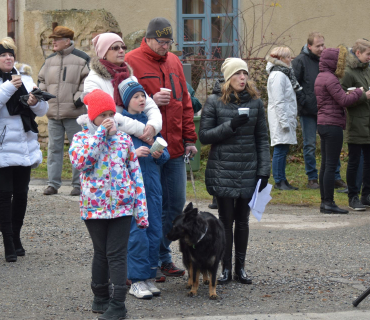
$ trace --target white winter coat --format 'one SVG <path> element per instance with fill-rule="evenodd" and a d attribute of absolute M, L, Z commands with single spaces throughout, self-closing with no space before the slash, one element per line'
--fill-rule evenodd
<path fill-rule="evenodd" d="M 17 88 L 9 81 L 3 82 L 0 77 L 0 168 L 12 166 L 32 166 L 33 169 L 38 166 L 42 161 L 42 155 L 38 141 L 38 135 L 31 131 L 25 132 L 20 115 L 10 116 L 7 109 L 6 103 L 17 90 Z M 42 101 L 30 107 L 35 114 L 40 117 L 46 114 L 49 107 L 47 102 Z M 28 92 L 32 91 L 33 87 L 35 84 L 25 79 L 24 84 Z M 24 77 L 22 74 L 22 81 Z"/>
<path fill-rule="evenodd" d="M 100 89 L 109 94 L 113 99 L 114 95 L 114 90 L 113 86 L 111 82 L 111 76 L 102 64 L 95 58 L 93 58 L 90 64 L 91 69 L 89 73 L 84 82 L 84 92 L 87 93 L 92 91 L 95 89 Z M 152 98 L 150 98 L 146 93 L 146 105 L 144 111 L 147 115 L 148 119 L 147 125 L 152 125 L 157 135 L 162 129 L 162 116 L 158 107 Z M 128 134 L 133 135 L 138 137 L 143 134 L 144 129 L 145 125 L 139 121 L 126 117 L 124 117 L 123 131 Z M 132 75 L 132 70 L 133 69 L 129 68 L 131 76 L 132 81 L 138 82 L 136 77 Z M 119 106 L 116 106 L 116 112 L 122 114 L 123 108 Z"/>
<path fill-rule="evenodd" d="M 267 85 L 268 97 L 268 120 L 270 133 L 271 145 L 272 146 L 279 144 L 297 144 L 296 134 L 297 120 L 297 109 L 296 94 L 287 75 L 286 75 L 280 71 L 271 71 L 271 68 L 276 64 L 287 67 L 284 63 L 279 60 L 273 59 L 274 64 L 270 60 L 267 64 L 266 69 L 269 74 Z M 289 132 L 285 132 L 282 128 L 289 128 Z"/>

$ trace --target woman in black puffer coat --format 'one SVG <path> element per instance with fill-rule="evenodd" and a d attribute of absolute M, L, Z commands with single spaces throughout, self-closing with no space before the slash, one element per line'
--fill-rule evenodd
<path fill-rule="evenodd" d="M 244 266 L 249 234 L 249 221 L 250 209 L 248 205 L 255 189 L 258 179 L 261 179 L 260 191 L 266 187 L 270 173 L 270 159 L 268 134 L 263 103 L 259 98 L 253 81 L 249 80 L 247 63 L 239 58 L 227 58 L 221 68 L 225 81 L 223 85 L 218 81 L 213 90 L 213 94 L 209 96 L 203 108 L 200 125 L 199 138 L 202 144 L 212 144 L 207 164 L 205 179 L 207 190 L 210 194 L 216 196 L 219 210 L 219 219 L 224 223 L 226 238 L 226 245 L 223 263 L 222 275 L 218 280 L 218 284 L 224 284 L 231 281 L 233 237 L 235 244 L 235 274 L 234 279 L 242 283 L 249 284 L 253 283 L 244 270 Z M 238 108 L 249 108 L 249 114 L 239 114 Z M 235 232 L 233 236 L 233 224 L 235 220 Z"/>

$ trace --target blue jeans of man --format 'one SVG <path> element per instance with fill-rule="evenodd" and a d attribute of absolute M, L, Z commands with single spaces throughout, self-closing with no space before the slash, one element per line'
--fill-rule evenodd
<path fill-rule="evenodd" d="M 303 152 L 305 164 L 305 169 L 307 177 L 308 175 L 308 180 L 318 180 L 318 171 L 316 167 L 316 159 L 315 155 L 316 149 L 316 142 L 317 122 L 317 118 L 314 116 L 300 116 L 300 122 L 302 130 L 303 140 Z M 338 158 L 338 163 L 335 173 L 335 180 L 341 180 L 340 171 L 341 164 Z"/>
<path fill-rule="evenodd" d="M 272 165 L 273 177 L 275 181 L 275 183 L 279 183 L 286 180 L 285 172 L 286 166 L 286 159 L 289 149 L 290 144 L 279 144 L 274 146 Z"/>
<path fill-rule="evenodd" d="M 186 199 L 186 182 L 187 180 L 186 167 L 182 156 L 177 158 L 171 159 L 161 166 L 161 176 L 162 192 L 163 196 L 162 201 L 162 230 L 163 232 L 159 252 L 159 266 L 162 263 L 168 263 L 172 262 L 170 245 L 171 241 L 167 239 L 166 235 L 172 228 L 172 223 L 175 218 L 182 213 Z"/>

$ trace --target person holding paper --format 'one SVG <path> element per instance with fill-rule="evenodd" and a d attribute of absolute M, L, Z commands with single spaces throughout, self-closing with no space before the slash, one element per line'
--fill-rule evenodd
<path fill-rule="evenodd" d="M 267 61 L 266 70 L 269 75 L 267 84 L 268 96 L 268 118 L 271 142 L 271 146 L 274 147 L 272 165 L 273 176 L 275 181 L 274 189 L 285 190 L 296 190 L 299 188 L 291 186 L 286 177 L 285 172 L 286 162 L 286 158 L 291 144 L 297 144 L 296 132 L 297 122 L 297 104 L 296 97 L 302 89 L 295 76 L 291 64 L 291 50 L 287 47 L 275 47 L 266 58 Z"/>
<path fill-rule="evenodd" d="M 257 182 L 261 179 L 260 191 L 266 187 L 270 173 L 270 159 L 268 135 L 264 109 L 254 82 L 248 77 L 248 67 L 246 62 L 238 58 L 227 58 L 220 68 L 225 78 L 217 82 L 213 90 L 213 94 L 208 97 L 203 109 L 200 123 L 199 136 L 201 144 L 211 144 L 205 175 L 206 188 L 210 195 L 215 195 L 217 200 L 219 216 L 225 227 L 226 245 L 223 261 L 222 275 L 218 280 L 218 284 L 226 284 L 232 280 L 232 256 L 233 240 L 235 243 L 235 271 L 234 280 L 244 284 L 251 284 L 252 281 L 245 272 L 244 267 L 249 235 L 249 223 L 250 209 L 248 205 L 256 187 Z M 235 231 L 233 234 L 233 226 L 235 220 Z M 243 111 L 237 110 L 243 107 Z M 238 112 L 247 112 L 242 114 Z"/>

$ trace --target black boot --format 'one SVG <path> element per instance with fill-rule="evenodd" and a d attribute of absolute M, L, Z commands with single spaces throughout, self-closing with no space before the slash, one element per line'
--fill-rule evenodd
<path fill-rule="evenodd" d="M 12 213 L 11 208 L 12 208 L 11 204 L 12 192 L 6 192 L 0 191 L 0 230 L 2 234 L 3 238 L 4 248 L 5 254 L 5 258 L 7 262 L 14 262 L 17 260 L 17 256 L 15 250 L 13 241 L 12 220 L 11 221 Z"/>
<path fill-rule="evenodd" d="M 92 282 L 91 284 L 91 288 L 94 294 L 94 299 L 92 305 L 92 312 L 94 313 L 98 313 L 102 314 L 108 309 L 109 305 L 109 299 L 110 301 L 109 294 L 108 283 L 106 284 L 96 284 Z"/>
<path fill-rule="evenodd" d="M 109 287 L 110 297 L 109 306 L 107 310 L 100 316 L 99 316 L 98 320 L 121 320 L 126 318 L 127 308 L 126 310 L 125 303 L 126 294 L 127 290 L 126 285 L 121 286 L 112 284 Z"/>
<path fill-rule="evenodd" d="M 212 203 L 207 206 L 211 209 L 218 209 L 217 200 L 215 196 L 213 196 L 213 198 Z"/>
<path fill-rule="evenodd" d="M 220 277 L 218 278 L 217 283 L 221 285 L 229 283 L 232 279 L 232 255 L 233 237 L 232 230 L 228 229 L 230 230 L 225 230 L 225 235 L 226 241 L 225 252 L 224 257 L 222 263 L 222 272 Z"/>
<path fill-rule="evenodd" d="M 5 254 L 5 258 L 7 262 L 16 262 L 17 260 L 17 255 L 14 246 L 13 239 L 11 235 L 7 235 L 3 233 L 3 239 Z"/>
<path fill-rule="evenodd" d="M 21 226 L 18 226 L 13 224 L 13 241 L 15 249 L 17 256 L 25 256 L 25 250 L 22 245 L 20 238 Z"/>
<path fill-rule="evenodd" d="M 241 254 L 235 253 L 235 272 L 234 279 L 238 282 L 239 282 L 243 284 L 252 284 L 252 281 L 248 276 L 244 269 L 245 255 L 245 253 L 243 257 Z"/>

